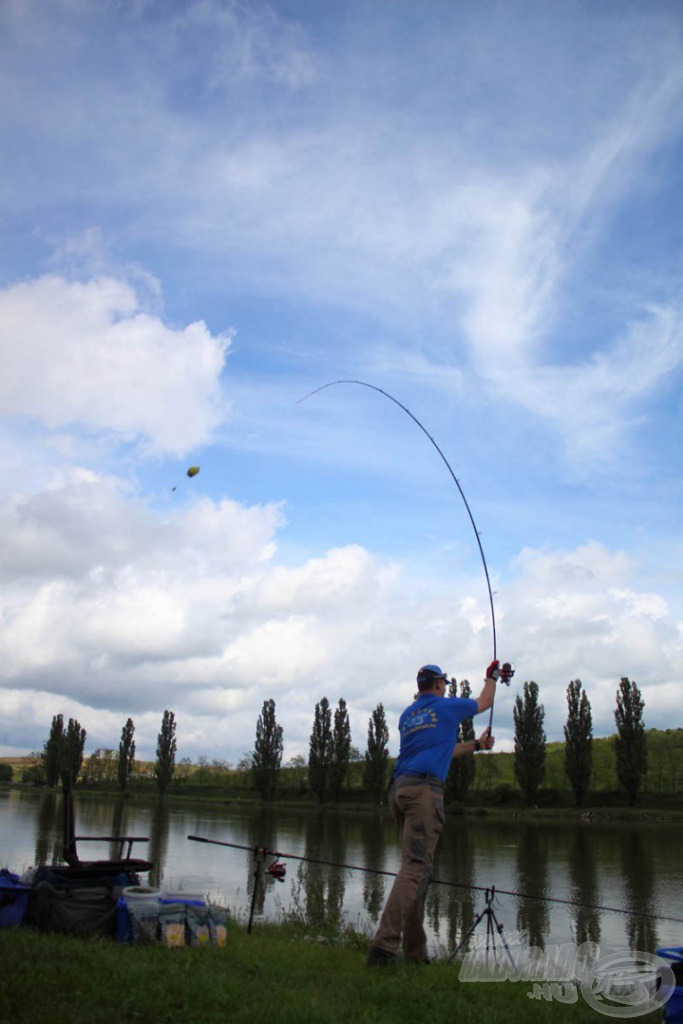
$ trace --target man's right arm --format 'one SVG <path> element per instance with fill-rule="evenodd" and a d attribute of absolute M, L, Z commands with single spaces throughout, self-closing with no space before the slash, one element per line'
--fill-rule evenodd
<path fill-rule="evenodd" d="M 495 660 L 487 668 L 485 683 L 480 695 L 476 700 L 478 708 L 478 714 L 491 708 L 494 702 L 496 682 L 496 674 L 498 670 L 499 661 Z"/>

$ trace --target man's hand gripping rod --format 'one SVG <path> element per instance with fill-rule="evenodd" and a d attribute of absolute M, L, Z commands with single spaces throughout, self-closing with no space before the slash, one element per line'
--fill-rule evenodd
<path fill-rule="evenodd" d="M 502 666 L 498 660 L 494 659 L 487 669 L 486 676 L 509 686 L 512 679 L 515 673 L 515 667 L 509 662 L 504 662 Z M 495 691 L 494 696 L 491 706 L 488 727 L 489 732 L 491 731 L 494 705 L 495 699 Z"/>

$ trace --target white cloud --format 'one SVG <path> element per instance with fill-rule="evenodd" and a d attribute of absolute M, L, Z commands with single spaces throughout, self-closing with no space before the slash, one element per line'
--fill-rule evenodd
<path fill-rule="evenodd" d="M 458 678 L 469 677 L 476 693 L 490 654 L 490 626 L 479 576 L 438 583 L 395 565 L 383 565 L 358 544 L 335 549 L 292 565 L 279 564 L 275 536 L 285 526 L 278 506 L 248 507 L 203 498 L 172 511 L 156 512 L 106 479 L 88 476 L 76 501 L 68 485 L 12 502 L 11 513 L 21 518 L 17 545 L 2 554 L 0 670 L 7 702 L 0 744 L 10 747 L 20 735 L 29 749 L 41 746 L 52 713 L 75 714 L 90 734 L 89 746 L 114 746 L 127 715 L 140 723 L 139 749 L 151 756 L 161 714 L 166 707 L 177 713 L 180 755 L 237 757 L 250 746 L 263 699 L 274 697 L 289 753 L 306 751 L 315 703 L 323 697 L 348 701 L 356 745 L 364 746 L 369 713 L 382 700 L 392 727 L 414 690 L 414 673 L 422 662 L 438 662 Z M 494 723 L 502 748 L 512 737 L 512 700 L 525 679 L 534 678 L 540 684 L 549 736 L 559 739 L 566 712 L 564 694 L 570 678 L 582 678 L 593 704 L 597 732 L 613 732 L 613 694 L 622 673 L 631 676 L 647 691 L 647 723 L 664 725 L 673 711 L 671 686 L 683 649 L 664 596 L 638 585 L 638 566 L 624 554 L 591 542 L 571 551 L 523 551 L 509 580 L 496 583 L 500 654 L 517 662 L 518 672 L 512 691 L 500 690 Z M 104 528 L 87 530 L 83 512 L 85 493 Z M 44 536 L 39 559 L 31 548 L 32 536 Z M 83 550 L 70 541 L 82 532 Z M 48 519 L 41 502 L 50 498 Z"/>
<path fill-rule="evenodd" d="M 362 745 L 369 711 L 382 699 L 392 722 L 412 692 L 414 670 L 432 660 L 476 684 L 491 653 L 482 579 L 422 579 L 423 536 L 415 539 L 410 566 L 388 565 L 358 543 L 317 551 L 306 537 L 284 565 L 276 543 L 285 526 L 283 506 L 198 499 L 159 511 L 139 495 L 140 483 L 115 460 L 122 454 L 178 454 L 208 442 L 227 417 L 221 382 L 232 335 L 216 335 L 201 321 L 178 327 L 162 315 L 160 280 L 178 306 L 218 315 L 232 300 L 257 343 L 239 376 L 242 417 L 229 442 L 260 458 L 286 452 L 293 477 L 308 457 L 349 470 L 421 477 L 421 454 L 391 438 L 380 453 L 360 441 L 363 405 L 329 401 L 329 419 L 291 415 L 302 371 L 336 378 L 340 361 L 411 383 L 454 432 L 453 394 L 486 445 L 495 445 L 502 417 L 514 413 L 530 451 L 547 423 L 577 461 L 616 452 L 618 440 L 682 365 L 682 316 L 675 272 L 651 295 L 652 279 L 631 278 L 615 299 L 613 278 L 600 279 L 603 318 L 593 327 L 589 310 L 565 318 L 569 296 L 602 243 L 611 262 L 622 252 L 609 218 L 664 179 L 650 160 L 680 134 L 683 86 L 679 25 L 664 4 L 651 16 L 629 5 L 617 16 L 572 6 L 531 17 L 522 4 L 501 10 L 494 23 L 461 7 L 417 21 L 361 5 L 339 36 L 335 16 L 288 17 L 267 5 L 198 0 L 169 11 L 153 4 L 97 5 L 66 0 L 28 6 L 12 0 L 1 7 L 0 53 L 0 125 L 13 155 L 3 189 L 5 280 L 15 281 L 36 263 L 36 247 L 49 240 L 64 276 L 32 277 L 0 291 L 0 340 L 4 353 L 0 411 L 12 420 L 2 444 L 0 531 L 2 672 L 9 708 L 0 743 L 22 734 L 28 747 L 41 744 L 51 711 L 75 709 L 98 747 L 116 743 L 120 720 L 132 713 L 150 751 L 163 707 L 177 710 L 182 752 L 237 756 L 250 745 L 262 699 L 275 695 L 289 748 L 305 752 L 315 700 L 347 698 L 358 745 Z M 600 728 L 609 731 L 617 677 L 628 673 L 645 688 L 648 719 L 663 725 L 676 708 L 672 683 L 681 654 L 681 632 L 672 603 L 626 554 L 590 543 L 567 550 L 526 551 L 498 585 L 499 643 L 523 678 L 538 679 L 553 736 L 561 729 L 566 684 L 579 675 L 588 687 Z M 501 737 L 510 741 L 512 692 L 501 691 L 497 716 Z M 516 519 L 544 496 L 542 484 Z M 505 538 L 502 551 L 525 543 Z"/>
<path fill-rule="evenodd" d="M 596 734 L 603 735 L 615 732 L 613 713 L 617 686 L 621 676 L 629 676 L 649 695 L 645 714 L 646 724 L 664 728 L 677 713 L 671 690 L 683 653 L 683 645 L 675 613 L 663 596 L 638 586 L 639 567 L 626 553 L 607 549 L 592 541 L 570 551 L 524 551 L 516 563 L 517 579 L 505 588 L 502 633 L 520 669 L 513 685 L 519 689 L 524 680 L 534 679 L 539 684 L 542 702 L 546 708 L 546 731 L 554 738 L 562 738 L 562 726 L 566 717 L 566 688 L 571 679 L 581 678 L 591 700 Z"/>
<path fill-rule="evenodd" d="M 9 531 L 0 556 L 6 583 L 4 606 L 6 673 L 31 677 L 70 665 L 86 677 L 89 666 L 96 663 L 102 692 L 107 678 L 116 686 L 116 666 L 152 659 L 166 661 L 220 644 L 225 631 L 221 623 L 238 594 L 253 585 L 252 575 L 273 555 L 273 534 L 282 517 L 277 506 L 246 508 L 228 500 L 215 503 L 203 498 L 180 510 L 159 515 L 135 499 L 125 503 L 110 480 L 98 480 L 89 474 L 86 484 L 68 481 L 65 486 L 22 498 L 12 497 L 5 502 L 4 518 Z"/>
<path fill-rule="evenodd" d="M 604 336 L 587 322 L 577 347 L 590 355 L 575 356 L 563 336 L 562 311 L 581 263 L 636 180 L 645 160 L 680 130 L 683 89 L 680 55 L 671 50 L 663 56 L 662 65 L 645 67 L 624 97 L 614 98 L 605 123 L 589 125 L 593 135 L 580 141 L 565 166 L 532 160 L 523 174 L 489 174 L 456 206 L 469 210 L 470 221 L 452 227 L 459 244 L 438 278 L 439 288 L 458 290 L 466 306 L 462 320 L 475 368 L 501 398 L 551 423 L 574 461 L 613 456 L 618 441 L 633 422 L 634 412 L 683 365 L 683 317 L 677 296 L 668 303 L 654 303 L 648 296 L 649 281 L 643 282 L 641 294 L 630 295 L 631 318 L 610 336 Z"/>
<path fill-rule="evenodd" d="M 52 429 L 78 424 L 92 431 L 115 431 L 122 439 L 139 440 L 151 451 L 180 454 L 207 441 L 226 413 L 218 383 L 231 336 L 213 337 L 202 322 L 177 330 L 141 310 L 134 290 L 124 282 L 108 278 L 79 283 L 51 276 L 9 287 L 0 292 L 0 345 L 13 356 L 6 360 L 0 387 L 0 411 L 6 416 L 32 417 Z"/>
<path fill-rule="evenodd" d="M 28 126 L 22 136 L 31 171 L 49 163 L 51 176 L 29 189 L 19 172 L 9 200 L 20 205 L 28 194 L 73 201 L 73 154 L 85 152 L 91 173 L 84 192 L 95 219 L 115 237 L 131 216 L 141 236 L 191 256 L 206 277 L 260 294 L 294 296 L 373 316 L 390 325 L 409 373 L 425 354 L 443 384 L 448 366 L 460 391 L 463 337 L 474 369 L 506 401 L 552 425 L 576 461 L 613 452 L 639 401 L 648 399 L 681 361 L 681 313 L 677 303 L 649 295 L 646 281 L 629 299 L 629 326 L 620 321 L 605 335 L 584 322 L 575 344 L 565 338 L 562 315 L 583 260 L 609 229 L 609 218 L 640 184 L 642 168 L 681 130 L 683 75 L 677 21 L 660 8 L 650 16 L 630 6 L 618 19 L 572 8 L 530 20 L 511 9 L 490 25 L 456 12 L 411 28 L 411 65 L 399 67 L 395 51 L 381 44 L 387 17 L 380 10 L 346 26 L 359 54 L 319 37 L 302 15 L 288 17 L 267 4 L 244 6 L 200 0 L 161 19 L 147 6 L 121 17 L 94 17 L 81 5 L 43 5 L 40 25 L 13 6 L 6 64 L 19 82 L 26 68 L 53 66 L 52 49 L 61 52 L 55 79 L 31 76 L 31 88 L 9 88 L 26 107 L 4 114 Z M 174 451 L 183 443 L 163 412 L 176 407 L 188 437 L 206 437 L 220 416 L 218 396 L 203 387 L 220 362 L 221 344 L 197 324 L 175 333 L 131 308 L 103 329 L 124 350 L 118 363 L 98 349 L 90 372 L 122 379 L 104 401 L 74 393 L 69 402 L 82 421 L 149 436 L 151 445 Z M 148 350 L 156 346 L 169 355 L 157 402 L 140 413 Z M 106 69 L 76 59 L 88 42 L 103 55 Z M 58 382 L 38 379 L 50 414 Z M 364 338 L 350 357 L 373 363 Z M 196 354 L 185 362 L 175 351 L 182 341 Z M 639 335 L 654 352 L 646 365 Z M 107 127 L 91 129 L 106 108 Z M 199 409 L 194 388 L 205 389 Z M 399 18 L 394 31 L 408 31 Z"/>
<path fill-rule="evenodd" d="M 258 588 L 253 599 L 262 612 L 272 612 L 295 605 L 299 608 L 313 611 L 324 607 L 331 611 L 334 607 L 347 604 L 349 595 L 362 590 L 368 603 L 383 594 L 396 583 L 396 570 L 387 570 L 378 574 L 377 567 L 369 553 L 358 545 L 351 545 L 341 549 L 334 549 L 326 553 L 325 557 L 311 559 L 301 566 L 293 567 L 276 566 Z"/>
<path fill-rule="evenodd" d="M 572 456 L 579 459 L 613 456 L 618 441 L 626 429 L 633 427 L 644 400 L 652 397 L 683 364 L 683 316 L 680 309 L 670 307 L 647 310 L 641 319 L 627 325 L 623 336 L 613 345 L 603 343 L 590 360 L 573 367 L 530 366 L 514 377 L 514 387 L 507 390 L 511 398 L 513 391 L 532 409 L 549 420 L 564 437 Z M 505 382 L 500 380 L 501 387 L 505 390 Z"/>

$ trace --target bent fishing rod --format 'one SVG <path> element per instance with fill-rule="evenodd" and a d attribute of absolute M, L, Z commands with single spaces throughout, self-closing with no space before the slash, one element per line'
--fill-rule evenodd
<path fill-rule="evenodd" d="M 330 387 L 341 384 L 353 384 L 363 386 L 384 396 L 405 412 L 429 440 L 440 456 L 457 488 L 463 502 L 475 535 L 484 572 L 488 594 L 491 617 L 493 649 L 493 661 L 497 662 L 497 640 L 494 602 L 488 567 L 480 535 L 471 509 L 459 480 L 441 448 L 419 419 L 402 403 L 388 392 L 377 386 L 361 380 L 342 379 L 320 386 L 299 399 L 297 405 L 302 403 L 313 396 Z M 511 663 L 505 662 L 501 668 L 496 668 L 494 677 L 509 685 L 515 670 Z M 494 707 L 492 702 L 487 730 L 491 731 Z"/>

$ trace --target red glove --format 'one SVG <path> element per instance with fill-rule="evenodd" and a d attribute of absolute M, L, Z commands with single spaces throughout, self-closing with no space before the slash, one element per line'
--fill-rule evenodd
<path fill-rule="evenodd" d="M 486 678 L 492 678 L 497 681 L 500 677 L 499 660 L 495 660 L 491 662 L 486 671 Z"/>

